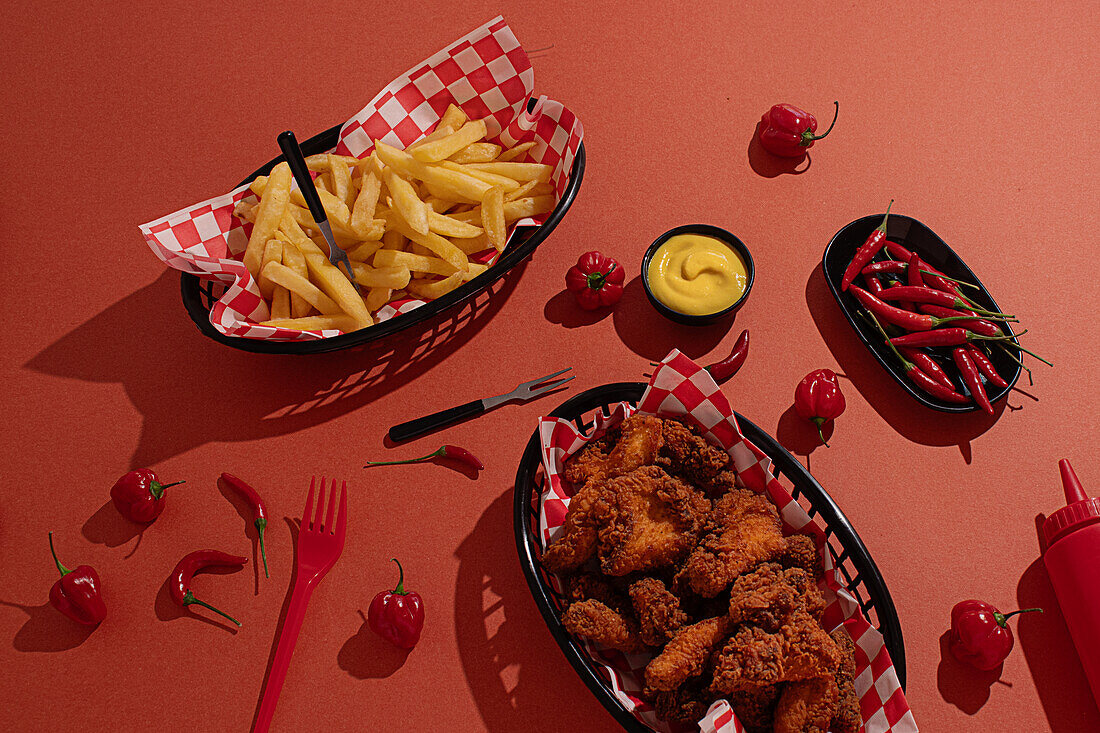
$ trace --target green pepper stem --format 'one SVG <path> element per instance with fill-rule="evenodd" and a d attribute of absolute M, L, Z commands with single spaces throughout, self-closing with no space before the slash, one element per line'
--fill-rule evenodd
<path fill-rule="evenodd" d="M 834 101 L 835 108 L 834 117 L 828 129 L 822 135 L 815 135 L 812 131 L 808 130 L 804 131 L 801 136 L 800 145 L 808 147 L 811 142 L 826 137 L 832 130 L 838 117 L 839 109 L 839 101 Z"/>
<path fill-rule="evenodd" d="M 184 606 L 195 604 L 202 606 L 217 613 L 222 616 L 231 621 L 239 627 L 242 625 L 241 623 L 231 616 L 211 605 L 195 598 L 191 591 L 188 591 L 185 595 L 183 603 Z"/>
<path fill-rule="evenodd" d="M 400 562 L 395 558 L 391 558 L 398 566 L 400 575 L 399 576 L 399 581 L 396 587 L 393 592 L 398 595 L 406 595 L 409 593 L 403 589 L 403 569 Z"/>
<path fill-rule="evenodd" d="M 412 459 L 399 460 L 395 461 L 377 462 L 367 461 L 363 468 L 374 466 L 411 464 L 416 463 L 423 462 L 435 457 L 443 456 L 445 453 L 445 445 L 437 450 L 424 456 Z"/>
<path fill-rule="evenodd" d="M 825 447 L 829 447 L 823 435 L 823 425 L 825 421 L 826 423 L 826 418 L 819 417 L 815 417 L 810 420 L 815 423 L 818 429 L 819 434 L 819 438 L 820 438 Z"/>
<path fill-rule="evenodd" d="M 894 199 L 889 202 L 888 208 L 884 216 L 884 218 L 877 230 L 885 234 L 889 215 L 891 210 Z"/>
<path fill-rule="evenodd" d="M 264 546 L 264 534 L 267 524 L 267 519 L 262 517 L 255 520 L 254 524 L 257 527 L 259 539 L 259 543 L 265 571 L 265 578 L 269 578 L 268 566 L 266 558 L 266 554 Z"/>
<path fill-rule="evenodd" d="M 1010 342 L 1012 338 L 1022 335 L 1028 331 L 1026 329 L 1018 334 L 1013 334 L 1007 337 L 1000 339 L 993 337 L 982 337 L 986 340 L 998 340 L 1002 342 L 1002 346 L 1007 350 L 1010 348 L 1014 348 L 1028 354 L 1049 366 L 1054 367 L 1052 363 L 1014 342 Z M 1011 343 L 1011 347 L 1008 346 L 1004 341 L 1008 341 Z"/>
<path fill-rule="evenodd" d="M 167 484 L 162 484 L 154 480 L 151 483 L 150 492 L 156 499 L 160 499 L 167 488 L 177 485 L 185 483 L 185 481 L 178 481 Z"/>
<path fill-rule="evenodd" d="M 49 542 L 51 553 L 59 571 L 61 572 L 61 576 L 63 577 L 72 571 L 64 567 L 57 558 L 52 539 L 52 530 L 49 533 Z"/>
<path fill-rule="evenodd" d="M 1031 612 L 1044 612 L 1044 609 L 1036 607 L 1037 608 L 1030 608 L 1017 610 L 1006 614 L 1002 614 L 998 612 L 994 612 L 994 617 L 999 626 L 1004 627 L 1006 626 L 1006 621 L 1008 618 L 1017 614 Z"/>
<path fill-rule="evenodd" d="M 901 354 L 893 343 L 883 327 L 876 317 L 868 311 L 865 310 L 860 312 L 874 324 L 884 339 L 887 345 L 897 358 L 901 361 L 906 372 L 910 371 L 917 366 L 909 361 Z"/>
<path fill-rule="evenodd" d="M 933 275 L 941 279 L 945 280 L 964 286 L 976 289 L 981 289 L 977 285 L 953 278 L 947 276 L 940 273 L 928 270 L 920 269 L 919 272 L 923 274 Z"/>

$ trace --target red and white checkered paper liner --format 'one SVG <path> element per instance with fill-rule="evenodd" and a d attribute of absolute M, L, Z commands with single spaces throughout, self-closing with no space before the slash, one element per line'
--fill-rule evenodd
<path fill-rule="evenodd" d="M 402 149 L 434 129 L 449 104 L 455 103 L 471 118 L 486 118 L 487 138 L 509 147 L 528 140 L 537 142 L 525 159 L 554 166 L 552 178 L 559 199 L 568 183 L 575 154 L 583 137 L 583 128 L 576 116 L 559 102 L 539 97 L 530 113 L 525 110 L 535 83 L 530 61 L 509 26 L 499 16 L 399 76 L 341 128 L 338 145 L 331 152 L 363 158 L 372 151 L 375 138 Z M 229 288 L 210 309 L 210 323 L 224 335 L 279 341 L 313 340 L 338 335 L 338 330 L 305 332 L 255 325 L 270 315 L 253 278 L 240 260 L 252 226 L 232 215 L 237 202 L 258 200 L 245 184 L 229 192 L 139 226 L 151 251 L 171 268 L 224 282 Z M 388 304 L 374 314 L 378 322 L 423 305 L 422 300 L 409 299 Z M 516 221 L 515 226 L 539 226 L 548 215 Z M 471 258 L 484 263 L 492 260 L 489 255 Z"/>
<path fill-rule="evenodd" d="M 914 733 L 918 730 L 880 633 L 866 620 L 853 596 L 846 589 L 825 544 L 824 534 L 772 472 L 772 460 L 742 435 L 730 404 L 709 373 L 675 349 L 658 365 L 636 410 L 625 402 L 616 405 L 609 414 L 597 413 L 593 431 L 584 436 L 569 420 L 542 418 L 539 425 L 545 483 L 538 521 L 543 549 L 559 534 L 571 497 L 562 473 L 565 460 L 582 447 L 635 412 L 666 417 L 679 417 L 698 428 L 708 441 L 727 450 L 736 468 L 738 484 L 768 495 L 777 506 L 787 534 L 802 533 L 811 535 L 817 540 L 826 571 L 821 587 L 828 603 L 821 622 L 828 629 L 844 624 L 856 643 L 855 689 L 860 698 L 865 733 Z M 644 669 L 651 657 L 647 654 L 627 654 L 586 642 L 582 646 L 601 667 L 615 696 L 643 722 L 658 731 L 669 731 L 673 728 L 657 719 L 651 706 L 639 697 L 644 684 Z M 743 733 L 743 728 L 725 700 L 716 701 L 698 726 L 701 733 Z"/>

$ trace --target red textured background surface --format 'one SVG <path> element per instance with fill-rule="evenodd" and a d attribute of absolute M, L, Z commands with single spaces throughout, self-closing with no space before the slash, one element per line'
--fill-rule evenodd
<path fill-rule="evenodd" d="M 811 468 L 856 525 L 890 586 L 905 629 L 911 707 L 924 731 L 1096 731 L 1100 723 L 1039 560 L 1034 517 L 1059 507 L 1056 459 L 1070 456 L 1091 493 L 1097 493 L 1097 340 L 1093 332 L 1099 157 L 1090 141 L 1098 112 L 1095 4 L 913 3 L 901 8 L 875 3 L 698 3 L 668 11 L 544 2 L 504 10 L 519 39 L 535 53 L 536 89 L 570 105 L 587 128 L 588 173 L 572 211 L 534 258 L 471 312 L 366 350 L 309 358 L 250 356 L 201 337 L 180 306 L 177 274 L 165 273 L 142 242 L 136 224 L 221 192 L 276 153 L 275 133 L 291 126 L 304 137 L 350 116 L 392 77 L 500 12 L 496 4 L 444 1 L 428 5 L 344 3 L 266 4 L 50 9 L 4 13 L 0 239 L 4 244 L 3 454 L 0 512 L 0 721 L 18 730 L 153 730 L 184 722 L 190 730 L 246 730 L 252 718 L 290 575 L 292 549 L 286 517 L 298 515 L 311 473 L 347 478 L 354 490 L 345 556 L 315 593 L 276 716 L 276 730 L 354 729 L 615 730 L 615 724 L 575 677 L 544 627 L 521 576 L 512 541 L 511 492 L 516 463 L 536 418 L 562 398 L 505 408 L 444 434 L 482 455 L 489 466 L 476 480 L 441 465 L 363 472 L 362 459 L 412 455 L 436 448 L 440 435 L 392 451 L 382 443 L 386 428 L 406 417 L 509 388 L 518 380 L 573 365 L 572 391 L 637 377 L 673 345 L 704 361 L 725 354 L 742 326 L 752 329 L 752 357 L 726 390 L 739 410 L 803 455 L 812 441 L 788 410 L 797 379 L 818 366 L 842 371 L 848 406 L 827 449 L 812 451 Z M 996 420 L 927 412 L 908 398 L 859 345 L 827 292 L 816 265 L 831 234 L 852 219 L 882 210 L 892 196 L 896 211 L 923 220 L 960 252 L 1001 302 L 1033 329 L 1026 342 L 1058 364 Z M 646 244 L 673 225 L 699 221 L 725 226 L 750 245 L 757 265 L 757 286 L 732 331 L 689 331 L 660 320 L 632 281 L 618 310 L 602 318 L 581 315 L 560 291 L 564 267 L 581 252 L 598 246 L 636 274 Z M 255 569 L 198 578 L 196 592 L 245 621 L 238 634 L 175 609 L 166 597 L 165 578 L 179 556 L 202 545 L 249 553 L 245 522 L 214 482 L 224 469 L 264 487 L 273 517 L 267 546 L 274 576 L 255 581 Z M 1049 612 L 1018 619 L 1018 646 L 998 679 L 964 671 L 940 653 L 950 605 L 969 596 L 1009 607 L 1045 605 Z M 839 98 L 841 119 L 802 175 L 781 174 L 748 152 L 753 127 L 770 104 L 787 100 L 826 116 Z M 427 604 L 428 625 L 420 645 L 405 658 L 372 637 L 359 618 L 375 591 L 393 583 L 394 554 Z M 88 636 L 45 605 L 55 575 L 45 543 L 51 528 L 66 564 L 91 563 L 103 575 L 111 616 Z M 140 535 L 106 501 L 115 476 L 143 464 L 188 484 L 173 490 L 165 515 Z"/>

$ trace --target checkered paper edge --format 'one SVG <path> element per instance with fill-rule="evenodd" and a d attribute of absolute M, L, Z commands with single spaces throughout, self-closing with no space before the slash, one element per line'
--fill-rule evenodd
<path fill-rule="evenodd" d="M 489 138 L 507 146 L 534 140 L 535 144 L 524 159 L 555 166 L 551 180 L 560 199 L 569 181 L 573 161 L 583 138 L 583 127 L 574 114 L 559 102 L 539 96 L 530 112 L 525 109 L 534 87 L 534 75 L 529 60 L 508 24 L 499 16 L 399 76 L 341 127 L 338 145 L 331 152 L 362 157 L 372 151 L 374 138 L 404 148 L 433 129 L 450 102 L 458 105 L 472 118 L 486 118 Z M 256 325 L 269 317 L 268 307 L 259 294 L 258 285 L 237 258 L 245 249 L 251 227 L 233 215 L 235 205 L 243 200 L 256 201 L 247 185 L 138 226 L 148 246 L 168 267 L 224 283 L 227 288 L 210 310 L 210 322 L 221 334 L 275 341 L 313 340 L 338 335 L 340 331 L 297 331 Z M 386 305 L 374 315 L 379 322 L 421 306 L 426 301 L 411 299 Z M 540 226 L 547 215 L 516 221 L 511 229 Z"/>
<path fill-rule="evenodd" d="M 767 494 L 777 506 L 787 534 L 801 532 L 813 536 L 822 552 L 825 570 L 822 590 L 828 603 L 821 622 L 829 629 L 844 625 L 856 643 L 856 692 L 859 697 L 865 733 L 916 733 L 918 729 L 881 635 L 865 618 L 854 597 L 845 589 L 821 530 L 774 475 L 771 459 L 741 434 L 731 405 L 708 372 L 675 349 L 657 367 L 636 409 L 624 402 L 614 406 L 608 414 L 600 410 L 589 433 L 582 433 L 568 420 L 542 418 L 539 425 L 545 486 L 540 504 L 539 531 L 543 551 L 559 533 L 571 500 L 562 473 L 565 460 L 590 441 L 597 438 L 635 412 L 683 419 L 697 427 L 708 440 L 726 450 L 733 460 L 739 485 Z M 641 721 L 656 731 L 668 731 L 672 728 L 656 718 L 651 706 L 640 698 L 648 655 L 629 655 L 586 642 L 581 645 L 598 665 L 614 695 Z M 717 700 L 699 723 L 701 733 L 743 733 L 743 728 L 725 700 Z M 561 591 L 560 579 L 551 575 L 552 583 Z"/>

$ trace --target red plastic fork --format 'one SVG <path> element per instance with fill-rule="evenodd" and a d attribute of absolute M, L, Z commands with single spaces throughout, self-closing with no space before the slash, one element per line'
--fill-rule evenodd
<path fill-rule="evenodd" d="M 322 513 L 325 508 L 325 477 L 321 482 L 316 507 L 316 512 L 312 519 L 315 481 L 312 477 L 298 536 L 296 577 L 281 634 L 277 642 L 276 653 L 267 679 L 253 732 L 266 733 L 269 729 L 297 638 L 303 622 L 305 610 L 313 591 L 323 576 L 332 568 L 342 551 L 345 537 L 347 514 L 347 495 L 346 482 L 342 482 L 338 511 L 334 522 L 334 511 L 336 507 L 336 494 L 333 481 L 329 486 L 330 495 L 326 514 L 322 523 Z"/>

